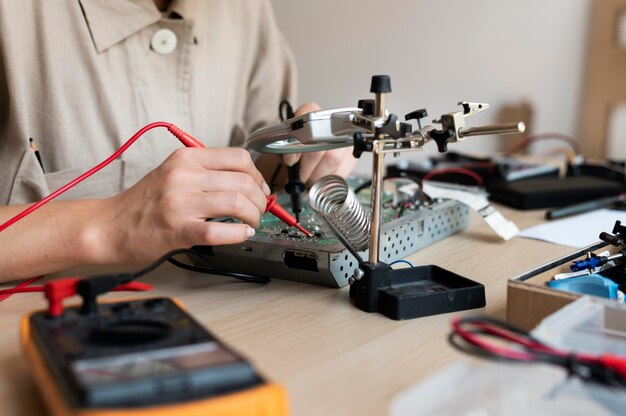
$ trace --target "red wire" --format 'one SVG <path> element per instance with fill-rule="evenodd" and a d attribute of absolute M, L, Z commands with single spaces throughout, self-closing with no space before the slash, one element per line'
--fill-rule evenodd
<path fill-rule="evenodd" d="M 11 289 L 6 289 L 9 290 L 16 290 L 24 288 L 37 281 L 44 277 L 43 274 L 42 276 L 38 276 L 29 278 L 25 280 Z M 6 294 L 0 294 L 0 302 L 1 302 L 8 298 L 12 295 L 12 293 L 8 293 Z"/>
<path fill-rule="evenodd" d="M 566 357 L 571 355 L 569 352 L 558 350 L 531 338 L 507 330 L 493 325 L 487 322 L 465 322 L 464 324 L 478 329 L 493 336 L 524 347 L 529 351 L 523 351 L 500 346 L 488 341 L 471 331 L 464 328 L 459 317 L 452 321 L 453 330 L 466 341 L 471 344 L 497 355 L 508 358 L 521 361 L 535 361 L 534 353 L 545 353 L 561 357 Z M 590 354 L 578 353 L 575 356 L 577 360 L 592 363 L 599 363 L 601 358 Z"/>
<path fill-rule="evenodd" d="M 559 351 L 539 342 L 539 341 L 521 335 L 483 322 L 473 322 L 472 325 L 491 335 L 523 346 L 530 349 L 554 354 L 561 355 Z"/>
<path fill-rule="evenodd" d="M 437 169 L 431 171 L 425 175 L 422 179 L 423 182 L 432 178 L 432 177 L 444 174 L 453 173 L 465 175 L 471 177 L 476 181 L 478 185 L 482 186 L 484 182 L 481 176 L 475 172 L 468 169 L 456 167 L 447 168 Z"/>
<path fill-rule="evenodd" d="M 530 354 L 525 352 L 506 348 L 495 345 L 484 340 L 472 333 L 464 329 L 461 324 L 459 318 L 453 320 L 452 325 L 453 328 L 456 333 L 468 342 L 487 351 L 500 356 L 521 361 L 533 361 L 534 357 Z"/>
<path fill-rule="evenodd" d="M 16 293 L 25 293 L 38 292 L 42 292 L 45 290 L 44 286 L 30 286 L 28 287 L 24 287 L 20 288 L 16 287 L 8 289 L 0 290 L 0 294 L 4 297 L 8 297 Z"/>
<path fill-rule="evenodd" d="M 572 147 L 576 154 L 580 154 L 580 146 L 576 139 L 570 136 L 561 133 L 552 132 L 548 133 L 545 133 L 529 136 L 526 138 L 515 144 L 508 150 L 503 154 L 510 155 L 518 152 L 523 149 L 524 149 L 534 142 L 549 139 L 555 139 L 563 141 L 567 143 Z"/>
<path fill-rule="evenodd" d="M 154 122 L 145 126 L 138 131 L 110 156 L 102 162 L 63 186 L 40 200 L 0 225 L 0 232 L 19 221 L 44 205 L 102 169 L 116 159 L 122 154 L 139 138 L 148 131 L 158 127 L 164 127 L 177 137 L 182 140 L 180 136 L 185 133 L 172 124 L 165 122 Z M 31 290 L 23 290 L 29 285 L 42 278 L 44 276 L 36 276 L 28 279 L 13 288 L 0 291 L 0 302 L 6 299 L 15 293 L 29 292 Z"/>
<path fill-rule="evenodd" d="M 172 123 L 162 122 L 155 122 L 147 125 L 142 128 L 108 158 L 102 162 L 81 175 L 29 207 L 13 217 L 1 225 L 0 226 L 0 232 L 1 232 L 10 226 L 57 197 L 78 184 L 103 168 L 119 157 L 131 145 L 140 137 L 148 131 L 157 127 L 170 127 Z"/>

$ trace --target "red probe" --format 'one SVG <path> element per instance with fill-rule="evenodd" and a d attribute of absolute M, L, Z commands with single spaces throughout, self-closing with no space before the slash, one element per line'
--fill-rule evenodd
<path fill-rule="evenodd" d="M 296 218 L 290 214 L 281 206 L 276 201 L 276 195 L 271 195 L 267 197 L 267 203 L 265 212 L 269 212 L 289 226 L 297 228 L 308 237 L 311 237 L 311 233 L 299 224 Z M 167 129 L 182 142 L 186 147 L 193 147 L 206 148 L 203 144 L 187 133 L 172 124 Z"/>
<path fill-rule="evenodd" d="M 117 158 L 140 137 L 148 131 L 157 127 L 164 127 L 187 147 L 205 148 L 205 146 L 199 141 L 173 124 L 165 122 L 154 122 L 145 126 L 134 135 L 120 148 L 104 161 L 50 194 L 0 225 L 0 232 L 23 218 L 84 180 L 110 163 Z M 276 196 L 267 196 L 267 204 L 265 212 L 269 212 L 277 217 L 287 225 L 295 227 L 309 237 L 312 235 L 299 224 L 296 219 L 283 208 L 275 202 Z"/>
<path fill-rule="evenodd" d="M 277 196 L 275 195 L 271 195 L 267 197 L 267 204 L 265 212 L 269 212 L 274 215 L 282 221 L 288 225 L 295 227 L 307 236 L 311 238 L 311 233 L 301 226 L 297 221 L 295 217 L 290 214 L 281 206 L 276 202 Z"/>
<path fill-rule="evenodd" d="M 138 131 L 117 150 L 110 156 L 102 162 L 45 197 L 3 223 L 0 224 L 0 233 L 7 228 L 41 207 L 100 170 L 119 157 L 138 139 L 148 131 L 158 127 L 164 127 L 187 147 L 191 147 L 206 148 L 203 144 L 196 139 L 173 124 L 165 122 L 154 122 L 145 126 Z M 295 227 L 309 237 L 312 235 L 299 224 L 295 218 L 276 202 L 276 195 L 267 196 L 267 203 L 265 212 L 270 212 L 288 225 Z M 28 279 L 12 289 L 0 291 L 0 302 L 7 298 L 12 294 L 30 290 L 26 287 L 44 276 L 36 276 Z"/>

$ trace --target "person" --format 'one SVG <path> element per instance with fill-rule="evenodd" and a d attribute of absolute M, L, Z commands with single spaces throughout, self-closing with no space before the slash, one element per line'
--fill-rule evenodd
<path fill-rule="evenodd" d="M 133 0 L 81 0 L 57 2 L 0 0 L 0 177 L 0 224 L 109 156 L 143 125 L 160 120 L 174 123 L 203 142 L 208 149 L 185 149 L 165 130 L 149 132 L 109 166 L 60 197 L 0 233 L 0 280 L 31 277 L 82 265 L 147 263 L 177 247 L 239 243 L 252 236 L 263 212 L 269 185 L 257 165 L 267 171 L 274 160 L 268 156 L 253 157 L 241 147 L 248 133 L 278 120 L 278 105 L 284 98 L 294 102 L 296 79 L 292 54 L 278 29 L 269 0 Z M 302 179 L 309 182 L 334 172 L 345 176 L 355 164 L 348 150 L 301 155 Z M 231 216 L 241 220 L 241 224 L 206 222 L 207 218 Z M 319 107 L 309 104 L 299 109 L 300 114 Z M 293 164 L 300 156 L 289 156 Z"/>

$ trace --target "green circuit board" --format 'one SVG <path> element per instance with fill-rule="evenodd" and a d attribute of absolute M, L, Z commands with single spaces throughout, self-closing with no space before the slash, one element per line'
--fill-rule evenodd
<path fill-rule="evenodd" d="M 321 246 L 336 244 L 338 241 L 324 220 L 309 207 L 305 198 L 303 198 L 303 209 L 300 215 L 300 223 L 303 227 L 311 232 L 312 236 L 308 237 L 293 227 L 288 227 L 276 217 L 268 213 L 263 215 L 259 226 L 256 230 L 256 236 L 274 239 L 312 242 Z M 382 224 L 386 223 L 398 218 L 400 211 L 397 199 L 400 198 L 391 191 L 385 191 L 383 197 Z M 370 188 L 366 188 L 358 193 L 358 198 L 364 210 L 368 212 L 371 210 L 371 193 Z M 277 193 L 277 202 L 286 209 L 290 211 L 291 204 L 289 195 L 285 191 Z M 402 211 L 402 216 L 409 215 L 415 210 L 419 208 L 419 205 L 414 205 Z M 360 183 L 350 179 L 350 186 L 353 188 Z"/>

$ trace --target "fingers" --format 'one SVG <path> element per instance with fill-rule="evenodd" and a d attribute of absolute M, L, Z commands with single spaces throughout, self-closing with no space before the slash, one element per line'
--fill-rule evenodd
<path fill-rule="evenodd" d="M 338 175 L 344 177 L 348 176 L 356 164 L 356 160 L 352 155 L 351 148 L 342 148 L 329 151 L 306 154 L 301 160 L 301 178 L 309 187 L 320 178 L 327 175 Z"/>
<path fill-rule="evenodd" d="M 267 203 L 267 199 L 265 193 L 258 187 L 256 182 L 248 175 L 240 172 L 228 172 L 213 171 L 197 176 L 194 184 L 200 190 L 205 193 L 220 192 L 225 192 L 238 193 L 248 199 L 251 203 L 255 205 L 259 213 L 264 213 Z M 233 211 L 230 215 L 232 215 L 237 211 Z"/>
<path fill-rule="evenodd" d="M 208 218 L 233 217 L 238 219 L 253 227 L 258 227 L 261 215 L 264 211 L 264 206 L 262 211 L 242 193 L 234 191 L 221 191 L 219 192 L 208 192 L 196 194 L 188 198 L 185 209 L 194 214 L 195 219 L 201 222 Z"/>
<path fill-rule="evenodd" d="M 316 111 L 321 109 L 321 108 L 317 103 L 313 102 L 308 102 L 298 107 L 295 112 L 295 116 L 299 116 L 310 112 Z"/>
<path fill-rule="evenodd" d="M 190 242 L 190 245 L 210 245 L 235 244 L 243 242 L 254 235 L 255 230 L 247 225 L 243 224 L 238 224 L 214 222 L 200 222 L 196 223 L 190 223 L 186 225 L 183 231 L 185 240 Z"/>
<path fill-rule="evenodd" d="M 305 154 L 301 159 L 300 164 L 300 178 L 304 183 L 308 183 L 310 178 L 313 173 L 318 167 L 324 157 L 324 152 L 313 152 Z"/>
<path fill-rule="evenodd" d="M 313 102 L 309 102 L 300 106 L 295 112 L 295 117 L 311 112 L 316 111 L 322 109 L 317 103 Z M 301 158 L 302 154 L 284 154 L 283 159 L 284 163 L 288 166 L 292 166 L 296 164 Z"/>
<path fill-rule="evenodd" d="M 174 152 L 167 161 L 180 166 L 188 166 L 193 163 L 198 163 L 207 170 L 216 171 L 225 171 L 240 172 L 249 175 L 263 192 L 268 196 L 270 190 L 262 175 L 255 166 L 250 155 L 245 149 L 235 148 L 212 148 L 208 149 L 190 148 L 181 148 Z"/>
<path fill-rule="evenodd" d="M 318 164 L 315 170 L 311 174 L 308 181 L 311 185 L 323 176 L 330 175 L 337 175 L 345 178 L 349 175 L 356 164 L 356 160 L 352 155 L 352 148 L 342 148 L 324 152 L 323 158 Z"/>
<path fill-rule="evenodd" d="M 302 154 L 298 153 L 295 153 L 291 154 L 284 154 L 283 157 L 283 161 L 286 165 L 290 167 L 296 164 L 301 158 Z"/>

